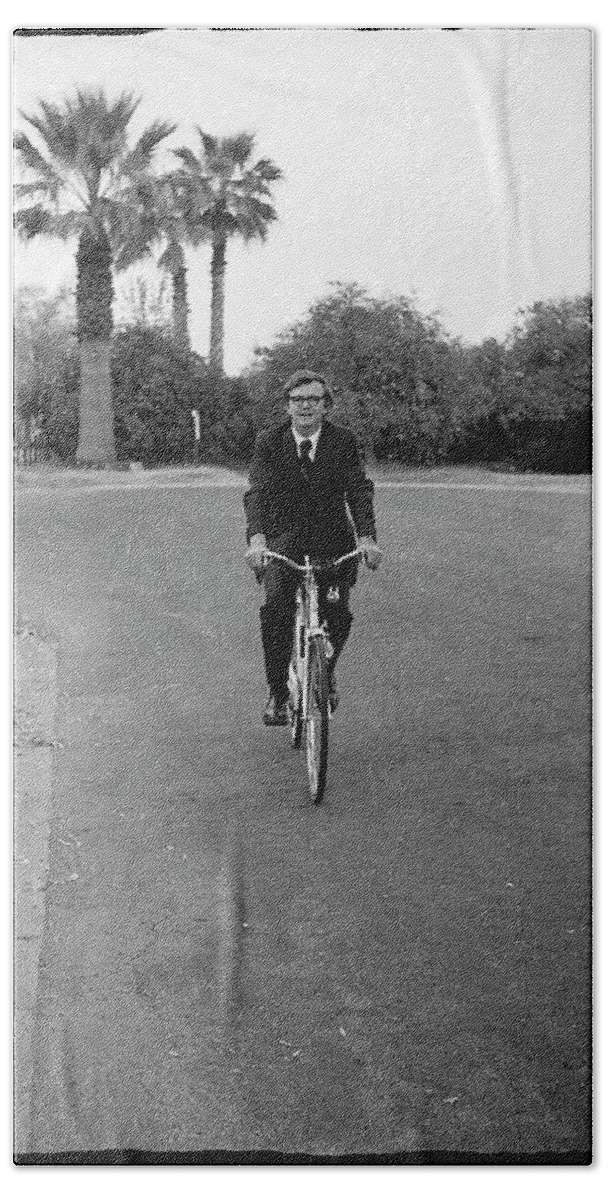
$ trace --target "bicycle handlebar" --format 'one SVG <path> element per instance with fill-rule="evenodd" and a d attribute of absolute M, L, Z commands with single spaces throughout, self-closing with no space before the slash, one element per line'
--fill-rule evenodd
<path fill-rule="evenodd" d="M 310 562 L 309 565 L 296 563 L 295 561 L 284 555 L 268 549 L 264 549 L 263 553 L 265 558 L 269 558 L 284 562 L 293 569 L 304 574 L 311 569 L 318 570 L 329 570 L 334 568 L 346 561 L 356 557 L 362 557 L 364 554 L 364 550 L 358 548 L 336 559 L 327 562 L 319 563 Z"/>

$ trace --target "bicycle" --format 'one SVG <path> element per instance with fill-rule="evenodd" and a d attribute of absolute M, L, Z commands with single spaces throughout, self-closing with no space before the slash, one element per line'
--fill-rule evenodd
<path fill-rule="evenodd" d="M 326 628 L 319 620 L 318 574 L 322 571 L 330 571 L 354 557 L 363 557 L 363 550 L 356 549 L 332 561 L 314 564 L 307 555 L 304 564 L 300 564 L 286 556 L 271 550 L 264 550 L 264 558 L 280 561 L 302 575 L 302 581 L 297 590 L 292 654 L 288 679 L 289 695 L 288 706 L 293 748 L 299 750 L 304 729 L 306 730 L 306 757 L 309 786 L 314 804 L 321 804 L 326 784 L 328 763 L 330 705 L 329 700 L 328 661 L 334 652 Z"/>

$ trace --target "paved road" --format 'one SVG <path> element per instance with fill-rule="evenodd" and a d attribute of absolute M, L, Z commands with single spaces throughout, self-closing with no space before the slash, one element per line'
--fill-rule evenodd
<path fill-rule="evenodd" d="M 328 802 L 318 811 L 308 803 L 303 768 L 284 731 L 262 729 L 256 587 L 244 570 L 239 489 L 210 486 L 23 491 L 17 501 L 17 602 L 20 619 L 57 648 L 55 737 L 31 1031 L 33 1088 L 16 1136 L 21 1155 L 128 1150 L 151 1153 L 402 1154 L 430 1161 L 501 1157 L 584 1161 L 588 1152 L 589 771 L 587 501 L 583 489 L 563 493 L 429 490 L 380 490 L 377 503 L 387 558 L 384 574 L 362 578 L 355 599 L 357 623 L 341 677 L 345 699 L 333 724 Z"/>

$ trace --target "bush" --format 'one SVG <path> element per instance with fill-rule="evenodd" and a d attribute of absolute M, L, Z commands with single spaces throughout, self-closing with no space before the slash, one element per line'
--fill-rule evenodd
<path fill-rule="evenodd" d="M 524 469 L 570 473 L 586 472 L 591 470 L 591 408 L 592 394 L 591 371 L 591 299 L 587 296 L 558 302 L 538 302 L 522 313 L 507 342 L 503 378 L 498 389 L 498 414 L 510 441 L 516 464 Z"/>
<path fill-rule="evenodd" d="M 472 347 L 448 337 L 434 317 L 420 314 L 409 297 L 375 300 L 354 284 L 335 284 L 328 296 L 313 304 L 305 318 L 282 333 L 272 346 L 256 351 L 256 365 L 242 378 L 214 381 L 203 359 L 177 346 L 169 331 L 140 322 L 113 335 L 112 366 L 117 450 L 120 460 L 135 459 L 148 466 L 197 460 L 192 408 L 200 413 L 199 461 L 240 465 L 250 459 L 257 430 L 287 416 L 281 390 L 288 376 L 305 365 L 324 372 L 335 389 L 335 419 L 353 430 L 365 455 L 416 466 L 445 462 L 473 462 L 508 465 L 511 469 L 583 473 L 591 470 L 591 297 L 537 303 L 523 312 L 503 344 L 492 338 Z M 51 298 L 28 289 L 18 293 L 15 309 L 15 371 L 18 438 L 36 426 L 47 454 L 68 462 L 75 454 L 78 429 L 79 360 L 74 328 L 73 301 L 63 294 Z"/>
<path fill-rule="evenodd" d="M 222 464 L 243 464 L 251 458 L 256 434 L 256 424 L 249 387 L 245 379 L 238 378 L 224 380 L 220 386 L 215 388 L 212 416 L 205 432 L 204 442 L 201 448 L 201 455 L 207 461 Z"/>
<path fill-rule="evenodd" d="M 261 426 L 285 414 L 281 390 L 290 373 L 306 365 L 327 374 L 336 394 L 335 418 L 352 428 L 364 448 L 378 456 L 413 462 L 424 461 L 443 453 L 443 425 L 445 418 L 445 335 L 434 318 L 422 316 L 408 297 L 375 300 L 355 284 L 335 284 L 329 295 L 311 306 L 304 320 L 287 329 L 272 346 L 258 350 L 256 367 L 249 375 L 256 421 Z"/>
<path fill-rule="evenodd" d="M 117 454 L 119 458 L 140 461 L 146 466 L 194 461 L 196 456 L 192 409 L 199 409 L 203 439 L 212 420 L 211 404 L 213 399 L 205 365 L 199 357 L 179 349 L 167 333 L 157 329 L 133 326 L 115 335 L 112 348 L 112 374 Z"/>
<path fill-rule="evenodd" d="M 25 288 L 17 292 L 14 313 L 14 363 L 16 432 L 17 442 L 27 442 L 32 425 L 38 430 L 40 448 L 45 457 L 68 461 L 75 455 L 78 432 L 78 393 L 80 372 L 78 350 L 74 329 L 73 303 L 67 293 L 62 292 L 49 296 L 35 289 Z"/>
<path fill-rule="evenodd" d="M 591 465 L 591 309 L 589 296 L 553 302 L 538 302 L 523 312 L 503 344 L 492 337 L 472 347 L 448 336 L 434 317 L 420 314 L 409 297 L 375 300 L 355 284 L 336 284 L 328 296 L 312 305 L 303 320 L 285 330 L 272 346 L 256 351 L 257 362 L 249 377 L 256 426 L 260 427 L 285 414 L 281 388 L 292 371 L 307 366 L 326 373 L 336 392 L 335 417 L 355 430 L 361 446 L 381 459 L 419 466 L 442 462 L 507 463 L 512 469 L 569 472 L 587 472 Z"/>
<path fill-rule="evenodd" d="M 492 341 L 471 349 L 473 372 L 486 390 L 486 399 L 453 448 L 452 456 L 455 461 L 466 459 L 505 463 L 517 470 L 568 473 L 586 473 L 590 471 L 592 458 L 591 303 L 588 296 L 558 302 L 538 302 L 520 314 L 503 347 Z"/>

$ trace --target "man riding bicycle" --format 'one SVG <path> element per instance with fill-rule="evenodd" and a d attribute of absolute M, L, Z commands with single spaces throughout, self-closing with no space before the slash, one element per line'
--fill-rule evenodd
<path fill-rule="evenodd" d="M 265 601 L 260 612 L 263 651 L 269 694 L 263 718 L 266 725 L 287 725 L 288 672 L 291 650 L 297 577 L 287 566 L 272 560 L 267 566 L 263 555 L 267 547 L 303 563 L 306 554 L 314 561 L 329 561 L 359 547 L 370 569 L 378 568 L 382 554 L 376 542 L 372 481 L 366 477 L 353 432 L 326 419 L 334 398 L 323 375 L 303 369 L 288 379 L 284 392 L 290 420 L 257 436 L 247 492 L 244 497 L 248 542 L 247 561 L 265 586 Z M 358 573 L 355 559 L 334 571 L 321 573 L 319 581 L 320 619 L 326 622 L 333 653 L 328 665 L 330 710 L 334 711 L 339 701 L 335 667 L 349 635 L 353 617 L 349 609 L 349 594 Z"/>

